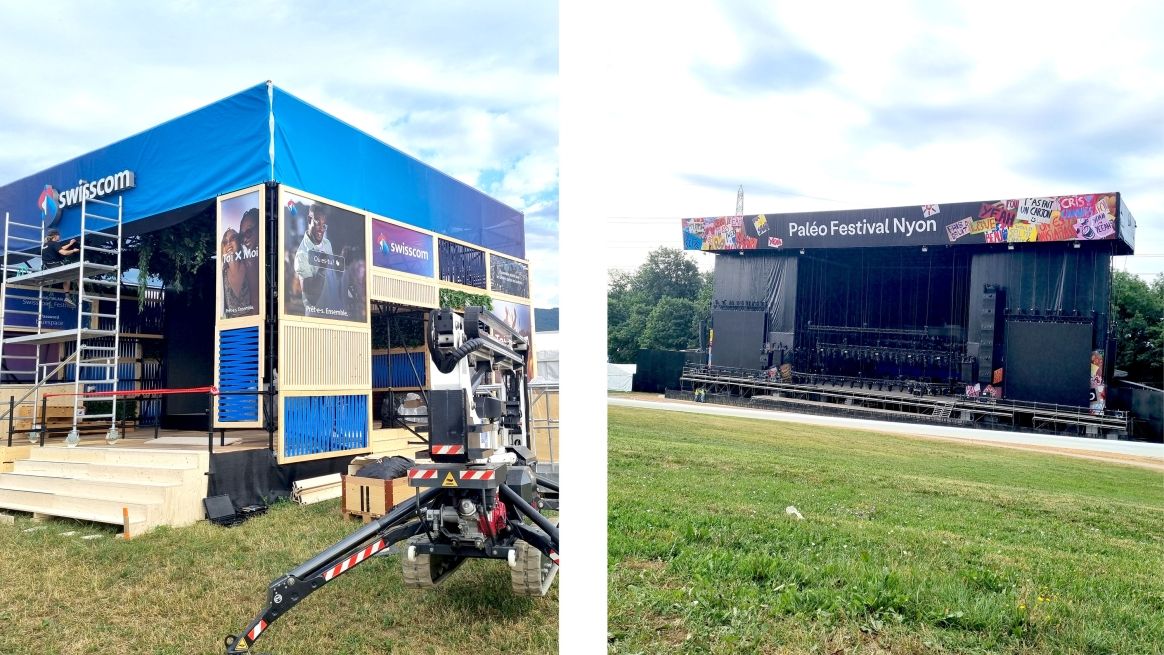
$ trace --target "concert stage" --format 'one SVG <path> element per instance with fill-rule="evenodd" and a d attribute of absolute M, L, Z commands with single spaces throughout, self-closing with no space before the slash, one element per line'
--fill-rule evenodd
<path fill-rule="evenodd" d="M 1133 253 L 1135 221 L 1118 192 L 839 211 L 683 219 L 685 249 L 715 252 L 716 258 L 708 367 L 688 367 L 682 375 L 682 391 L 732 395 L 773 407 L 961 423 L 1089 434 L 1126 435 L 1128 414 L 1107 407 L 1107 387 L 1113 377 L 1116 337 L 1110 311 L 1111 257 Z"/>

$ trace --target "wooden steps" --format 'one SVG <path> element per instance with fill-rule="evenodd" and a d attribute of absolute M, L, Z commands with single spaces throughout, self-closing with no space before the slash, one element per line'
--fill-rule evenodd
<path fill-rule="evenodd" d="M 209 455 L 204 451 L 155 450 L 96 446 L 71 448 L 50 446 L 29 448 L 27 458 L 14 460 L 11 472 L 0 473 L 0 508 L 46 515 L 122 525 L 129 536 L 135 536 L 160 525 L 182 526 L 191 524 L 203 518 L 202 499 L 206 496 Z"/>
<path fill-rule="evenodd" d="M 29 454 L 30 447 L 26 442 L 21 445 L 16 445 L 9 447 L 5 445 L 0 445 L 0 473 L 11 471 L 16 460 L 27 458 Z"/>

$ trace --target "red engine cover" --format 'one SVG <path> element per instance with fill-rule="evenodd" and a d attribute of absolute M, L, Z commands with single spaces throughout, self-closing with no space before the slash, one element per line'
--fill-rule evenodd
<path fill-rule="evenodd" d="M 507 513 L 504 503 L 498 502 L 493 509 L 487 514 L 481 514 L 478 518 L 478 526 L 481 532 L 490 537 L 496 536 L 505 526 L 507 522 Z"/>

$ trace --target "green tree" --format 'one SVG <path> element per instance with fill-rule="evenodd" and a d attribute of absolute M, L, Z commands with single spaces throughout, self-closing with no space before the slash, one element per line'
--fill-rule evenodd
<path fill-rule="evenodd" d="M 652 309 L 646 320 L 639 342 L 642 348 L 655 349 L 678 350 L 691 347 L 695 336 L 692 324 L 692 317 L 695 311 L 695 304 L 692 300 L 681 298 L 665 297 Z"/>
<path fill-rule="evenodd" d="M 608 360 L 617 363 L 633 363 L 640 348 L 682 349 L 699 345 L 699 323 L 709 318 L 712 277 L 710 273 L 701 274 L 695 264 L 682 251 L 671 248 L 659 248 L 649 254 L 646 261 L 633 273 L 614 271 L 608 272 Z"/>
<path fill-rule="evenodd" d="M 681 250 L 663 247 L 651 252 L 633 276 L 632 291 L 640 296 L 641 301 L 653 306 L 666 297 L 694 300 L 699 294 L 701 279 L 697 266 Z"/>
<path fill-rule="evenodd" d="M 1112 277 L 1112 298 L 1114 327 L 1117 343 L 1116 367 L 1129 373 L 1127 379 L 1160 388 L 1164 386 L 1164 274 L 1160 274 L 1150 283 L 1134 275 L 1117 270 Z"/>
<path fill-rule="evenodd" d="M 706 330 L 710 323 L 714 286 L 714 274 L 711 270 L 700 274 L 701 284 L 694 306 L 693 327 L 695 335 L 695 346 L 702 344 L 706 346 L 707 335 Z M 703 341 L 699 340 L 699 330 L 704 330 Z"/>

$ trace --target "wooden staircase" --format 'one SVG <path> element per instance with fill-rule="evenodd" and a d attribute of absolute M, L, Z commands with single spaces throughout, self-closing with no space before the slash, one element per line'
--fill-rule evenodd
<path fill-rule="evenodd" d="M 99 446 L 59 447 L 30 448 L 26 459 L 16 458 L 9 473 L 0 473 L 0 508 L 50 516 L 64 517 L 123 526 L 127 537 L 136 536 L 160 525 L 179 527 L 191 524 L 203 518 L 202 499 L 206 496 L 210 454 L 204 451 L 119 448 Z"/>

